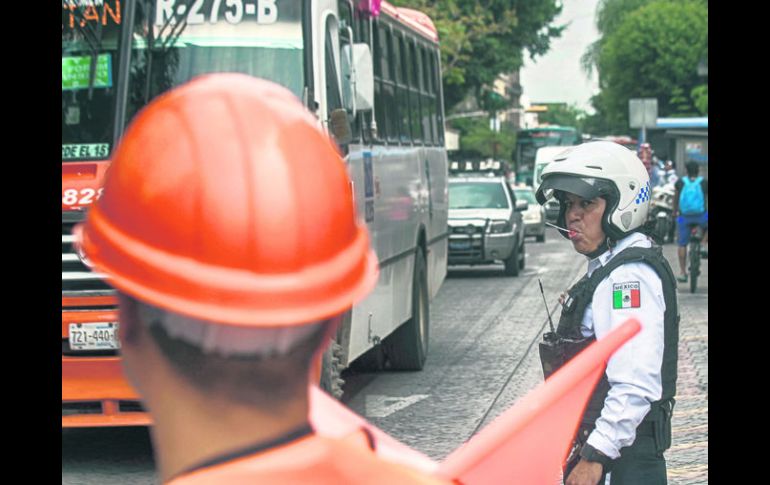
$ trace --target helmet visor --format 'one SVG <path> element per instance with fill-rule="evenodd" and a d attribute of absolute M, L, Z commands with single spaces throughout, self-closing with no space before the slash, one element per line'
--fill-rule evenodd
<path fill-rule="evenodd" d="M 605 185 L 601 179 L 562 174 L 554 174 L 544 179 L 537 191 L 536 198 L 541 205 L 554 196 L 556 191 L 561 191 L 574 194 L 584 199 L 593 199 L 602 195 L 606 195 Z"/>

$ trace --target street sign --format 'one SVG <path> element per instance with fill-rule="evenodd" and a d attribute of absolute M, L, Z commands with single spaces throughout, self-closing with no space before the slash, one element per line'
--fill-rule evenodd
<path fill-rule="evenodd" d="M 655 128 L 656 126 L 658 114 L 658 103 L 656 98 L 635 98 L 629 100 L 629 122 L 630 128 Z"/>

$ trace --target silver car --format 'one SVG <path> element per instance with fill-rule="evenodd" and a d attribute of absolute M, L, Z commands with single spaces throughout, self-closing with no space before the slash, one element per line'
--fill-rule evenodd
<path fill-rule="evenodd" d="M 517 201 L 514 193 L 503 176 L 459 176 L 449 178 L 449 225 L 450 233 L 448 246 L 449 254 L 448 261 L 449 265 L 462 264 L 479 265 L 503 261 L 506 275 L 517 276 L 525 264 L 524 227 L 521 213 L 529 208 L 526 201 Z"/>
<path fill-rule="evenodd" d="M 537 203 L 534 190 L 530 187 L 514 187 L 514 193 L 518 201 L 528 201 L 528 208 L 523 214 L 524 230 L 525 236 L 534 236 L 538 242 L 544 242 L 546 231 L 546 212 L 544 207 Z"/>

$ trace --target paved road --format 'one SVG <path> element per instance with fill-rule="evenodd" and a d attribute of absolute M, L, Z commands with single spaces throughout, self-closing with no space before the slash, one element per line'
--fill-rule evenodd
<path fill-rule="evenodd" d="M 398 439 L 436 459 L 441 459 L 542 381 L 536 343 L 547 326 L 547 314 L 537 283 L 538 276 L 542 281 L 550 311 L 558 318 L 556 299 L 585 269 L 585 258 L 575 254 L 568 242 L 549 230 L 545 244 L 527 240 L 527 267 L 520 277 L 505 277 L 500 273 L 501 267 L 458 268 L 452 271 L 433 304 L 431 316 L 431 350 L 425 369 L 420 372 L 386 372 L 375 374 L 349 374 L 344 399 L 349 406 Z M 669 484 L 707 483 L 708 459 L 708 398 L 707 338 L 708 262 L 704 261 L 703 281 L 696 294 L 691 295 L 688 288 L 679 292 L 682 319 L 680 338 L 679 386 L 674 418 L 673 446 L 666 454 L 669 464 Z M 63 430 L 62 435 L 62 484 L 148 484 L 156 482 L 147 429 L 110 428 L 93 430 Z M 666 245 L 663 251 L 676 269 L 675 246 Z"/>

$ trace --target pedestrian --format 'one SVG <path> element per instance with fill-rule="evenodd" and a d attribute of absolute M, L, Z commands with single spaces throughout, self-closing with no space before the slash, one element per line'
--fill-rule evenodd
<path fill-rule="evenodd" d="M 113 157 L 104 192 L 76 231 L 80 254 L 98 271 L 107 275 L 118 293 L 121 352 L 124 370 L 153 419 L 152 440 L 161 482 L 175 484 L 272 483 L 445 483 L 418 471 L 380 459 L 374 452 L 373 438 L 362 431 L 361 439 L 332 439 L 315 433 L 308 418 L 309 373 L 345 312 L 370 292 L 378 278 L 377 262 L 365 225 L 356 220 L 349 179 L 336 147 L 293 94 L 272 82 L 232 73 L 202 76 L 155 99 L 131 123 Z"/>
<path fill-rule="evenodd" d="M 648 143 L 641 143 L 638 150 L 638 156 L 649 176 L 651 170 L 652 164 L 652 157 L 653 155 L 651 145 Z"/>
<path fill-rule="evenodd" d="M 657 156 L 653 156 L 653 160 L 650 172 L 650 181 L 651 187 L 656 187 L 662 184 L 662 179 L 661 175 L 663 174 L 662 167 L 662 163 Z"/>
<path fill-rule="evenodd" d="M 677 239 L 680 274 L 677 278 L 679 282 L 688 282 L 688 275 L 686 267 L 687 255 L 687 246 L 690 240 L 690 231 L 693 226 L 700 226 L 704 231 L 702 241 L 702 253 L 703 257 L 708 257 L 708 182 L 699 173 L 699 164 L 693 160 L 686 164 L 687 175 L 677 180 L 674 185 L 675 190 L 673 214 L 677 221 L 678 233 Z"/>
<path fill-rule="evenodd" d="M 679 318 L 674 275 L 661 250 L 641 231 L 647 216 L 650 196 L 649 178 L 644 166 L 633 152 L 616 143 L 599 141 L 580 145 L 564 153 L 546 168 L 536 195 L 540 204 L 554 196 L 560 203 L 558 222 L 562 236 L 570 239 L 575 250 L 589 259 L 586 275 L 567 291 L 556 334 L 561 341 L 584 346 L 605 335 L 632 316 L 642 323 L 642 331 L 609 359 L 606 370 L 590 400 L 577 433 L 575 447 L 564 471 L 565 483 L 569 485 L 598 484 L 609 474 L 611 485 L 666 484 L 666 467 L 663 453 L 671 445 L 671 417 L 676 389 L 678 326 Z M 544 358 L 543 369 L 555 366 Z"/>
<path fill-rule="evenodd" d="M 665 184 L 669 184 L 674 185 L 679 178 L 677 173 L 672 160 L 668 160 L 665 165 L 664 172 L 665 170 Z"/>

